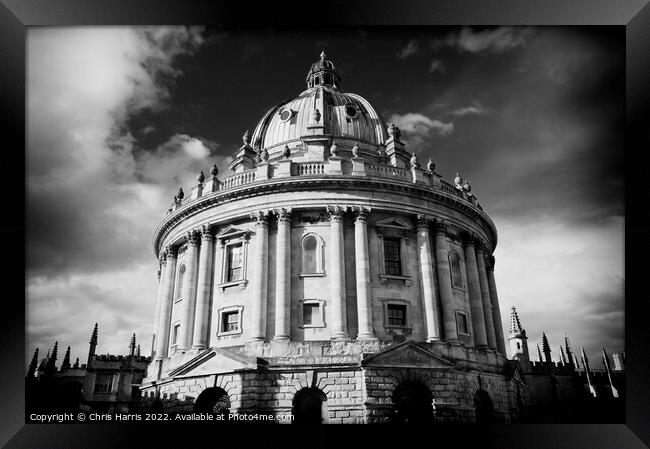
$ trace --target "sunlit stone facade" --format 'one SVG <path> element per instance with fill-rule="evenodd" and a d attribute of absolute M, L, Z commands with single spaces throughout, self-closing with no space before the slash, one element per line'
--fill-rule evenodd
<path fill-rule="evenodd" d="M 387 125 L 371 104 L 358 95 L 342 92 L 338 69 L 323 53 L 307 73 L 307 89 L 294 99 L 271 108 L 244 140 L 229 167 L 235 174 L 220 178 L 215 167 L 184 195 L 181 190 L 154 235 L 154 250 L 160 261 L 160 278 L 154 328 L 153 359 L 141 389 L 146 402 L 168 411 L 230 410 L 234 414 L 262 413 L 280 417 L 293 414 L 295 420 L 340 423 L 429 420 L 446 421 L 510 421 L 516 418 L 518 389 L 522 386 L 517 369 L 507 362 L 494 271 L 495 227 L 462 177 L 446 182 L 431 161 L 423 167 L 415 154 L 408 151 L 395 124 Z"/>

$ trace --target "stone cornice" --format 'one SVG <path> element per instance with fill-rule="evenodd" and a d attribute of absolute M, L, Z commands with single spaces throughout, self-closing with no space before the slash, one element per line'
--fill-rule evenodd
<path fill-rule="evenodd" d="M 497 236 L 495 225 L 485 212 L 463 199 L 439 189 L 413 183 L 373 178 L 363 178 L 345 175 L 327 176 L 310 176 L 273 179 L 250 183 L 241 186 L 226 190 L 214 192 L 199 198 L 180 207 L 166 217 L 155 231 L 153 240 L 154 252 L 158 254 L 160 244 L 169 231 L 176 225 L 188 218 L 200 212 L 225 202 L 275 193 L 310 190 L 314 189 L 342 191 L 347 189 L 357 192 L 361 189 L 408 195 L 418 198 L 436 201 L 471 218 L 480 223 L 485 230 L 491 233 L 491 239 L 492 247 L 496 246 Z"/>

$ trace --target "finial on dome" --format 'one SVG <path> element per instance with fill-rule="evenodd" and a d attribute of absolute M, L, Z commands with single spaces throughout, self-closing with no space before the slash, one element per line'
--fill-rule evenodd
<path fill-rule="evenodd" d="M 468 180 L 465 180 L 465 183 L 463 185 L 463 189 L 469 193 L 470 191 L 471 193 L 471 185 Z"/>
<path fill-rule="evenodd" d="M 427 169 L 428 171 L 433 173 L 435 170 L 436 165 L 432 160 L 431 158 L 430 158 L 427 164 Z"/>
<path fill-rule="evenodd" d="M 291 153 L 291 151 L 289 147 L 285 143 L 285 146 L 282 153 L 284 157 L 288 159 L 290 157 Z"/>
<path fill-rule="evenodd" d="M 250 145 L 251 139 L 251 135 L 249 131 L 247 129 L 242 137 L 244 144 L 249 145 Z"/>
<path fill-rule="evenodd" d="M 352 149 L 352 152 L 354 158 L 359 157 L 359 146 L 356 142 Z"/>
<path fill-rule="evenodd" d="M 335 140 L 330 148 L 330 152 L 331 156 L 337 156 L 338 154 L 338 146 Z"/>
<path fill-rule="evenodd" d="M 260 159 L 263 161 L 261 162 L 267 162 L 269 158 L 269 154 L 266 148 L 265 148 L 261 151 L 260 155 Z"/>
<path fill-rule="evenodd" d="M 182 200 L 184 197 L 184 193 L 182 187 L 179 187 L 179 189 L 176 195 L 176 197 L 180 200 Z"/>
<path fill-rule="evenodd" d="M 320 59 L 323 60 L 326 58 L 326 54 L 324 48 L 320 54 Z"/>
<path fill-rule="evenodd" d="M 218 174 L 218 168 L 216 164 L 216 162 L 211 168 L 210 173 L 212 177 L 216 177 Z"/>
<path fill-rule="evenodd" d="M 203 183 L 205 179 L 205 176 L 202 170 L 201 170 L 197 177 L 198 184 L 199 183 Z"/>

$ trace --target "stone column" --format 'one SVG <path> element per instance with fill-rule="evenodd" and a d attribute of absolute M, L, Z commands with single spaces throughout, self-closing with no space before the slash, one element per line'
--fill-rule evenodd
<path fill-rule="evenodd" d="M 447 239 L 447 228 L 442 220 L 436 220 L 435 225 L 435 241 L 436 267 L 442 312 L 442 318 L 445 341 L 457 341 L 458 337 L 456 321 L 453 302 L 453 293 L 451 281 L 451 276 L 449 260 L 449 247 Z"/>
<path fill-rule="evenodd" d="M 329 207 L 328 212 L 330 216 L 330 224 L 331 230 L 329 262 L 330 269 L 328 275 L 330 279 L 331 296 L 330 300 L 332 333 L 330 338 L 340 340 L 349 338 L 347 331 L 347 321 L 345 279 L 344 243 L 343 230 L 343 210 L 338 207 Z"/>
<path fill-rule="evenodd" d="M 165 250 L 166 254 L 166 268 L 162 279 L 164 280 L 162 298 L 158 324 L 156 351 L 156 358 L 160 359 L 168 357 L 169 336 L 170 332 L 172 305 L 177 256 L 177 248 L 169 247 Z"/>
<path fill-rule="evenodd" d="M 256 220 L 255 227 L 255 257 L 251 265 L 254 269 L 253 278 L 251 282 L 253 290 L 253 294 L 251 300 L 251 311 L 249 341 L 264 341 L 266 338 L 266 318 L 268 283 L 268 212 L 259 212 L 250 216 Z"/>
<path fill-rule="evenodd" d="M 151 352 L 152 350 L 152 357 L 155 358 L 156 350 L 156 346 L 158 335 L 158 329 L 160 310 L 162 305 L 164 293 L 164 272 L 166 268 L 166 255 L 165 251 L 160 251 L 159 256 L 159 266 L 160 268 L 157 274 L 159 284 L 158 286 L 156 306 L 154 318 L 153 334 Z"/>
<path fill-rule="evenodd" d="M 199 237 L 197 231 L 189 231 L 187 234 L 187 251 L 185 257 L 185 271 L 181 294 L 183 305 L 183 310 L 180 335 L 178 347 L 179 350 L 186 350 L 190 348 L 192 343 L 197 289 L 197 278 Z"/>
<path fill-rule="evenodd" d="M 370 288 L 370 279 L 369 258 L 367 228 L 367 222 L 368 210 L 363 208 L 358 209 L 355 221 L 355 255 L 357 308 L 358 322 L 358 340 L 369 340 L 376 339 L 373 329 L 372 308 L 372 298 Z"/>
<path fill-rule="evenodd" d="M 199 266 L 198 271 L 196 309 L 194 320 L 194 326 L 192 342 L 192 349 L 203 349 L 207 347 L 208 341 L 209 312 L 212 287 L 212 278 L 214 254 L 214 238 L 209 225 L 203 225 L 201 232 L 201 244 L 199 256 Z"/>
<path fill-rule="evenodd" d="M 290 340 L 290 308 L 291 286 L 291 273 L 290 269 L 291 261 L 291 243 L 290 239 L 291 227 L 291 211 L 286 209 L 281 209 L 278 213 L 278 225 L 276 243 L 276 280 L 275 303 L 275 333 L 274 340 Z"/>
<path fill-rule="evenodd" d="M 486 330 L 488 345 L 492 348 L 496 349 L 496 334 L 493 320 L 492 305 L 490 295 L 485 262 L 485 243 L 481 241 L 477 241 L 475 248 L 480 286 Z"/>
<path fill-rule="evenodd" d="M 421 275 L 423 307 L 425 314 L 425 324 L 427 335 L 427 342 L 440 340 L 440 336 L 438 318 L 438 301 L 434 276 L 433 259 L 432 259 L 429 228 L 429 220 L 422 216 L 418 216 L 417 229 L 417 243 L 420 272 Z"/>
<path fill-rule="evenodd" d="M 470 233 L 463 234 L 463 241 L 465 257 L 465 264 L 472 319 L 472 326 L 474 333 L 476 347 L 483 347 L 487 346 L 487 341 L 486 328 L 484 316 L 483 307 L 477 263 L 474 244 L 474 236 Z"/>
<path fill-rule="evenodd" d="M 489 256 L 489 263 L 487 266 L 487 277 L 492 307 L 493 320 L 495 329 L 497 349 L 502 355 L 506 356 L 506 352 L 504 336 L 501 315 L 494 275 L 495 260 L 494 256 Z"/>

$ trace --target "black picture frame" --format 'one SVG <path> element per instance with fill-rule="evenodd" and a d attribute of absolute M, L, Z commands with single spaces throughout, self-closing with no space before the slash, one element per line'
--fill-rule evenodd
<path fill-rule="evenodd" d="M 647 323 L 647 288 L 643 283 L 647 276 L 648 239 L 645 234 L 650 223 L 645 214 L 646 178 L 643 154 L 650 149 L 650 69 L 650 7 L 645 0 L 612 1 L 456 0 L 393 2 L 388 0 L 311 2 L 229 2 L 209 0 L 60 0 L 45 2 L 37 0 L 2 0 L 0 8 L 0 109 L 5 139 L 2 176 L 4 217 L 1 227 L 5 247 L 4 288 L 3 303 L 5 315 L 0 331 L 0 387 L 2 391 L 0 411 L 0 442 L 8 448 L 29 447 L 153 447 L 155 439 L 191 441 L 191 434 L 217 439 L 217 432 L 194 422 L 189 429 L 170 432 L 168 426 L 144 423 L 83 425 L 65 424 L 24 424 L 25 319 L 24 292 L 19 261 L 24 260 L 25 244 L 18 236 L 26 236 L 24 181 L 25 171 L 25 46 L 26 26 L 208 24 L 230 27 L 308 25 L 330 26 L 373 25 L 610 25 L 626 27 L 627 129 L 625 149 L 626 183 L 625 257 L 626 275 L 626 425 L 497 425 L 486 427 L 456 425 L 396 432 L 391 426 L 366 426 L 358 431 L 370 440 L 397 437 L 400 444 L 436 443 L 447 438 L 456 445 L 472 439 L 483 447 L 516 448 L 601 448 L 646 447 L 650 442 L 650 389 L 645 386 L 650 379 L 650 348 Z M 263 436 L 264 445 L 283 433 L 285 438 L 296 429 L 289 426 L 267 426 Z M 238 427 L 234 435 L 254 443 L 255 434 Z M 337 438 L 355 430 L 337 428 L 323 434 Z M 274 439 L 288 445 L 290 440 Z"/>

